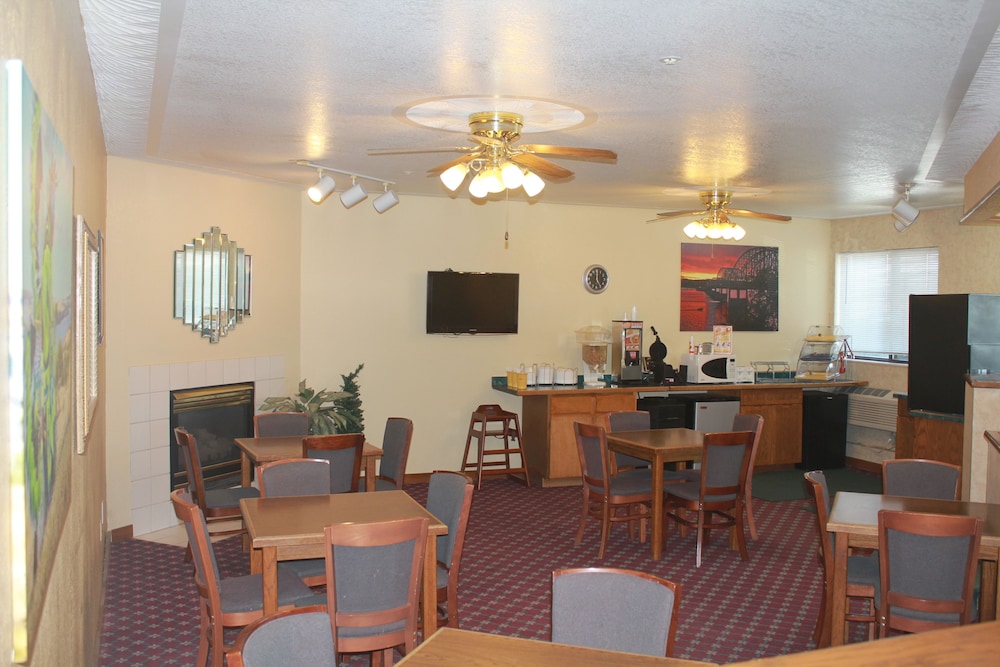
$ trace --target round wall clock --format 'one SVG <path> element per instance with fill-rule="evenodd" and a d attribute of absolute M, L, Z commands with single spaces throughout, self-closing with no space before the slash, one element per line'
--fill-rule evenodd
<path fill-rule="evenodd" d="M 583 274 L 583 285 L 590 293 L 597 294 L 602 292 L 608 287 L 609 281 L 609 274 L 605 267 L 595 264 L 588 267 Z"/>

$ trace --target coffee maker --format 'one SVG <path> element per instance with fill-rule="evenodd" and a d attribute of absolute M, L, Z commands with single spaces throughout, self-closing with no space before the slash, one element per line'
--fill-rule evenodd
<path fill-rule="evenodd" d="M 641 382 L 643 378 L 642 359 L 642 338 L 643 322 L 636 320 L 613 320 L 612 325 L 612 373 L 618 376 L 620 382 L 624 383 L 633 382 Z"/>

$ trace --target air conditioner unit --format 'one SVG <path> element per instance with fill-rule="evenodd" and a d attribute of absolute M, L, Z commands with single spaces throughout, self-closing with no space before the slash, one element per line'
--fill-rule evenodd
<path fill-rule="evenodd" d="M 848 396 L 848 424 L 852 425 L 895 432 L 898 407 L 898 401 L 890 395 L 880 396 L 852 393 Z"/>

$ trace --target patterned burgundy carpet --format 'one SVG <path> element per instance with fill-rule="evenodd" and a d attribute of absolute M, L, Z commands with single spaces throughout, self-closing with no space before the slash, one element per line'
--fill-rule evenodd
<path fill-rule="evenodd" d="M 696 569 L 694 533 L 682 537 L 671 528 L 662 561 L 650 561 L 648 545 L 629 540 L 624 526 L 613 527 L 605 560 L 598 561 L 598 523 L 592 520 L 580 546 L 574 545 L 581 493 L 579 488 L 526 489 L 514 481 L 498 479 L 486 482 L 473 500 L 460 585 L 460 625 L 465 629 L 548 640 L 551 575 L 552 569 L 601 565 L 644 570 L 683 584 L 675 657 L 726 663 L 809 650 L 820 597 L 821 578 L 813 513 L 805 511 L 808 501 L 755 502 L 760 540 L 748 543 L 750 560 L 742 563 L 737 552 L 728 550 L 726 536 L 719 531 L 704 552 L 702 567 Z M 193 665 L 198 643 L 197 593 L 182 549 L 134 539 L 111 544 L 100 665 Z M 248 556 L 241 551 L 239 538 L 230 538 L 215 545 L 223 577 L 248 573 Z M 406 490 L 422 504 L 426 499 L 426 485 L 408 485 Z"/>

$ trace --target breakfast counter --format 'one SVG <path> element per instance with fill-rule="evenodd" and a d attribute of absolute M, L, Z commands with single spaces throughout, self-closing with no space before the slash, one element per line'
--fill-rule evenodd
<path fill-rule="evenodd" d="M 523 442 L 527 466 L 535 479 L 540 479 L 543 486 L 578 485 L 581 474 L 572 425 L 575 421 L 603 425 L 607 413 L 623 410 L 635 410 L 639 394 L 676 395 L 703 392 L 739 399 L 741 411 L 759 414 L 765 419 L 756 464 L 758 468 L 788 468 L 801 461 L 802 437 L 802 390 L 865 385 L 864 381 L 788 382 L 728 384 L 637 385 L 589 388 L 577 385 L 561 386 L 541 386 L 515 389 L 496 383 L 492 387 L 498 391 L 520 397 L 522 402 L 521 418 Z"/>

